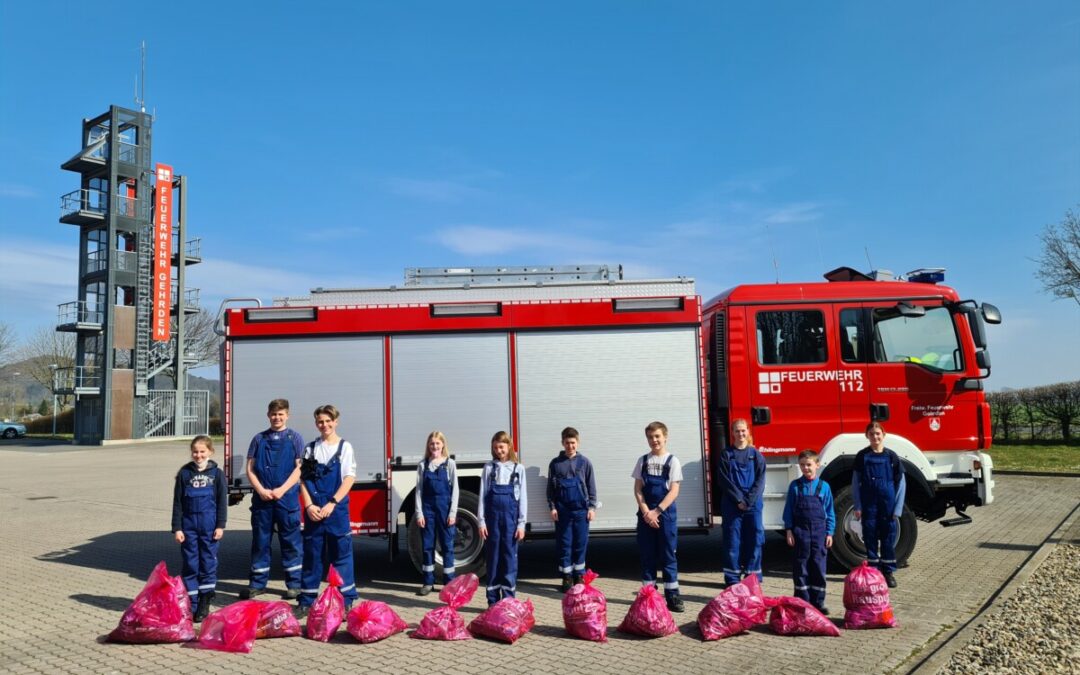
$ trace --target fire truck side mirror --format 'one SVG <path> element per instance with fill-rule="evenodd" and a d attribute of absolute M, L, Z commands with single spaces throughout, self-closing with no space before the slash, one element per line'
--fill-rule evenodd
<path fill-rule="evenodd" d="M 984 321 L 989 324 L 996 325 L 1002 322 L 1000 311 L 996 306 L 988 303 L 983 303 L 981 306 L 981 310 Z"/>
<path fill-rule="evenodd" d="M 989 353 L 985 350 L 980 350 L 976 352 L 975 357 L 976 364 L 980 369 L 987 370 L 991 369 L 991 362 Z"/>

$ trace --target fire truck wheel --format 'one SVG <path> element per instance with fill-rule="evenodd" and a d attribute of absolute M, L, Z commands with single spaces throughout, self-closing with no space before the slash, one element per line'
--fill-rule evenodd
<path fill-rule="evenodd" d="M 836 531 L 831 552 L 833 560 L 847 571 L 856 567 L 866 558 L 866 552 L 861 533 L 861 523 L 854 518 L 854 503 L 850 483 L 836 489 L 834 502 L 836 518 Z M 898 526 L 898 537 L 896 545 L 896 554 L 899 567 L 906 567 L 908 559 L 916 545 L 918 533 L 917 521 L 913 512 L 905 505 Z"/>
<path fill-rule="evenodd" d="M 483 577 L 486 572 L 486 566 L 483 554 L 483 541 L 480 537 L 477 513 L 479 504 L 478 496 L 474 493 L 463 490 L 459 494 L 459 500 L 456 524 L 455 555 L 455 570 L 458 575 L 470 573 Z M 413 516 L 408 525 L 408 547 L 410 558 L 415 568 L 420 571 L 422 564 L 422 550 L 421 531 Z M 443 559 L 438 546 L 436 546 L 435 560 L 436 576 L 441 577 Z"/>

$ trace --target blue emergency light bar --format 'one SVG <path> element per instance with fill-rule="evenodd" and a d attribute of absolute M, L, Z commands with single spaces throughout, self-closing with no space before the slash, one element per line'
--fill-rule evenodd
<path fill-rule="evenodd" d="M 945 268 L 919 268 L 906 274 L 907 281 L 911 282 L 936 284 L 945 282 Z"/>

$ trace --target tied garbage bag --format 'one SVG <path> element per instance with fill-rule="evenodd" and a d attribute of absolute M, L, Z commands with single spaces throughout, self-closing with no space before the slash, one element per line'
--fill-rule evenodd
<path fill-rule="evenodd" d="M 466 574 L 455 578 L 440 591 L 440 599 L 448 605 L 434 609 L 428 612 L 422 619 L 417 630 L 411 633 L 410 637 L 421 639 L 440 640 L 464 640 L 473 638 L 465 627 L 464 622 L 456 610 L 470 602 L 479 585 L 479 578 L 473 574 Z"/>
<path fill-rule="evenodd" d="M 891 628 L 897 625 L 890 602 L 888 586 L 882 573 L 864 560 L 861 564 L 850 572 L 845 579 L 843 599 L 845 608 L 844 627 L 849 629 Z"/>
<path fill-rule="evenodd" d="M 262 610 L 261 603 L 257 601 L 240 601 L 209 614 L 202 622 L 198 642 L 200 647 L 219 651 L 249 653 L 257 636 L 257 630 Z"/>
<path fill-rule="evenodd" d="M 407 623 L 398 616 L 386 603 L 378 601 L 363 601 L 349 612 L 347 618 L 347 630 L 358 641 L 365 644 L 379 641 L 404 630 L 408 627 Z"/>
<path fill-rule="evenodd" d="M 319 595 L 309 612 L 306 626 L 308 639 L 328 642 L 337 631 L 344 619 L 344 599 L 338 588 L 343 582 L 342 578 L 335 568 L 331 565 L 327 580 L 328 585 Z"/>
<path fill-rule="evenodd" d="M 662 637 L 676 632 L 677 628 L 664 598 L 655 587 L 650 584 L 642 587 L 624 619 L 618 628 L 619 631 L 649 637 Z"/>
<path fill-rule="evenodd" d="M 185 642 L 196 638 L 193 624 L 189 597 L 180 577 L 169 577 L 166 564 L 163 560 L 155 566 L 145 585 L 124 613 L 117 627 L 108 636 L 109 641 L 141 644 Z"/>
<path fill-rule="evenodd" d="M 521 601 L 513 597 L 507 597 L 500 600 L 479 615 L 469 624 L 468 629 L 473 635 L 494 639 L 512 644 L 535 626 L 534 609 L 530 600 Z"/>
<path fill-rule="evenodd" d="M 772 630 L 777 634 L 784 635 L 829 636 L 839 637 L 840 633 L 838 628 L 826 617 L 809 603 L 801 599 L 788 596 L 778 598 L 775 605 L 771 610 L 769 622 Z"/>
<path fill-rule="evenodd" d="M 586 570 L 582 583 L 574 585 L 563 597 L 562 604 L 564 623 L 568 633 L 581 639 L 600 642 L 606 642 L 607 623 L 606 598 L 600 590 L 591 585 L 598 576 L 593 570 Z"/>
<path fill-rule="evenodd" d="M 294 615 L 290 604 L 284 601 L 273 601 L 269 602 L 260 602 L 260 614 L 256 632 L 256 639 L 284 637 L 292 637 L 301 635 L 301 627 Z"/>
<path fill-rule="evenodd" d="M 765 621 L 768 613 L 764 596 L 756 575 L 748 575 L 740 583 L 731 585 L 706 605 L 699 614 L 697 621 L 705 640 L 715 640 L 732 636 L 747 631 L 755 625 Z"/>

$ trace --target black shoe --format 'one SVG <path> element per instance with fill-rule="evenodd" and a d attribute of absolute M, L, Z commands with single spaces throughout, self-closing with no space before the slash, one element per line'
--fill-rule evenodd
<path fill-rule="evenodd" d="M 433 585 L 428 585 L 426 584 L 421 586 L 421 588 L 417 591 L 417 595 L 421 596 L 425 596 L 433 592 L 434 588 Z"/>
<path fill-rule="evenodd" d="M 583 576 L 584 575 L 575 573 L 572 578 L 572 582 L 574 586 L 575 585 L 583 583 Z"/>
<path fill-rule="evenodd" d="M 308 615 L 310 610 L 310 606 L 301 605 L 297 605 L 293 612 L 295 618 L 300 619 L 304 618 Z"/>
<path fill-rule="evenodd" d="M 240 599 L 244 600 L 251 599 L 259 595 L 266 593 L 266 588 L 261 588 L 249 587 L 240 591 L 239 595 Z"/>
<path fill-rule="evenodd" d="M 826 605 L 821 605 L 816 607 L 817 610 L 822 614 L 827 616 L 830 612 Z"/>
<path fill-rule="evenodd" d="M 571 575 L 563 575 L 562 578 L 560 590 L 564 593 L 570 590 L 574 584 Z"/>
<path fill-rule="evenodd" d="M 300 588 L 288 588 L 285 593 L 283 597 L 287 600 L 293 600 L 297 599 L 300 595 Z"/>
<path fill-rule="evenodd" d="M 884 572 L 884 577 L 889 588 L 896 588 L 898 584 L 892 572 Z"/>
<path fill-rule="evenodd" d="M 192 620 L 198 624 L 207 617 L 210 611 L 211 602 L 215 595 L 213 592 L 199 594 L 197 609 Z"/>
<path fill-rule="evenodd" d="M 683 602 L 679 596 L 674 596 L 667 599 L 667 606 L 670 611 L 678 613 L 681 613 L 685 611 L 685 607 Z"/>

